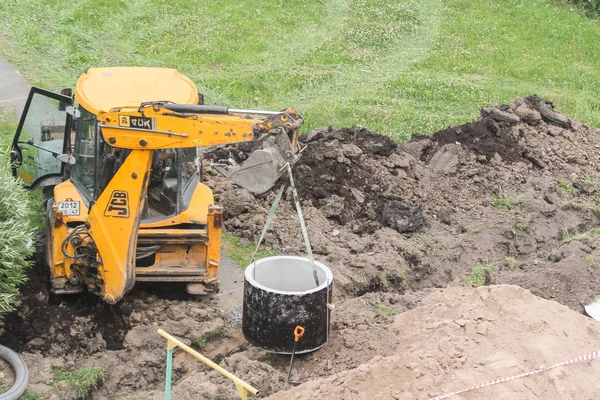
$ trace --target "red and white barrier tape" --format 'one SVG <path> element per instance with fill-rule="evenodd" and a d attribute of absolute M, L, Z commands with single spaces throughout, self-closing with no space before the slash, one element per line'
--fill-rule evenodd
<path fill-rule="evenodd" d="M 455 395 L 498 384 L 534 375 L 559 367 L 583 361 L 588 360 L 592 360 L 600 357 L 600 351 L 596 351 L 570 360 L 553 365 L 549 367 L 542 366 L 538 369 L 528 372 L 495 380 L 450 393 L 437 396 L 429 399 L 430 400 L 441 400 Z"/>

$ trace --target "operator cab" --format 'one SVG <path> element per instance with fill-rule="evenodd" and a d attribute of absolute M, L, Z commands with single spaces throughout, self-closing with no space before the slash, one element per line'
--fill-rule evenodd
<path fill-rule="evenodd" d="M 181 149 L 170 149 L 154 151 L 149 184 L 146 198 L 147 202 L 142 215 L 142 221 L 147 222 L 156 222 L 179 213 L 187 208 L 196 183 L 200 181 L 200 150 L 195 148 L 185 148 Z M 73 150 L 74 164 L 71 168 L 71 180 L 77 188 L 88 206 L 93 199 L 97 199 L 108 183 L 124 162 L 131 150 L 113 147 L 104 141 L 99 131 L 96 116 L 79 105 L 75 133 L 73 137 Z"/>
<path fill-rule="evenodd" d="M 145 101 L 166 100 L 181 104 L 198 104 L 202 99 L 193 83 L 174 69 L 117 67 L 119 68 L 92 68 L 78 80 L 75 97 L 79 104 L 74 108 L 69 89 L 60 94 L 33 87 L 30 92 L 13 143 L 12 159 L 14 175 L 20 177 L 26 188 L 31 189 L 42 185 L 45 201 L 52 197 L 52 187 L 70 177 L 88 210 L 131 151 L 111 146 L 104 141 L 99 126 L 97 116 L 118 107 L 138 106 Z M 196 184 L 200 180 L 201 154 L 198 148 L 156 150 L 153 159 L 146 204 L 142 216 L 144 222 L 157 222 L 177 214 L 188 207 Z M 151 121 L 137 124 L 138 121 L 124 121 L 122 125 L 129 124 L 141 130 L 152 128 Z"/>

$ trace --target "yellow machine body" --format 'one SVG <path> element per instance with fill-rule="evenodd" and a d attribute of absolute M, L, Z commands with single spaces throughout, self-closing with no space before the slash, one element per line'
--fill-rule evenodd
<path fill-rule="evenodd" d="M 184 282 L 196 293 L 217 292 L 222 222 L 222 210 L 214 201 L 212 191 L 201 181 L 202 147 L 262 140 L 263 148 L 246 169 L 243 165 L 225 173 L 244 182 L 256 182 L 261 192 L 279 176 L 282 164 L 295 162 L 298 153 L 295 141 L 302 118 L 290 108 L 276 113 L 200 105 L 201 96 L 189 79 L 171 68 L 92 68 L 78 80 L 74 96 L 79 108 L 67 108 L 67 115 L 63 151 L 52 154 L 63 163 L 59 183 L 44 187 L 46 195 L 47 255 L 53 291 L 60 293 L 76 293 L 86 288 L 113 305 L 138 282 Z M 54 134 L 37 143 L 35 138 L 23 141 L 28 116 L 23 115 L 12 150 L 19 155 L 15 175 L 31 180 L 36 173 L 27 168 L 27 146 L 35 146 L 40 164 L 42 150 L 57 140 Z M 47 94 L 51 98 L 67 101 L 63 96 Z M 49 175 L 56 181 L 59 173 Z M 261 181 L 261 174 L 269 176 Z"/>

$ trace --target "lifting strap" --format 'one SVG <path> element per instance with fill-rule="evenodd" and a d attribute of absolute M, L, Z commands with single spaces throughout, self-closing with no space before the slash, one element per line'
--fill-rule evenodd
<path fill-rule="evenodd" d="M 302 233 L 311 267 L 316 286 L 317 288 L 319 285 L 319 281 L 318 276 L 314 262 L 314 258 L 310 242 L 308 235 L 305 221 L 303 215 L 298 194 L 295 185 L 290 164 L 288 162 L 285 167 L 287 170 L 294 199 L 295 205 L 297 211 Z M 250 264 L 254 263 L 255 268 L 254 268 L 253 272 L 255 275 L 256 267 L 256 260 L 255 258 L 261 245 L 265 235 L 269 228 L 285 189 L 286 184 L 284 183 L 280 188 L 272 205 L 255 250 L 251 260 Z"/>

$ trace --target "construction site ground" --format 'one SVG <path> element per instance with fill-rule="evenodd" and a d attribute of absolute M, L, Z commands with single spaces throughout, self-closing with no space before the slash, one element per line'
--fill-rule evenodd
<path fill-rule="evenodd" d="M 295 177 L 316 259 L 333 269 L 334 278 L 334 306 L 329 343 L 317 352 L 296 357 L 290 384 L 285 383 L 290 356 L 273 355 L 248 345 L 241 332 L 241 270 L 232 269 L 231 289 L 212 297 L 189 297 L 182 286 L 139 285 L 116 306 L 110 307 L 91 295 L 57 296 L 49 294 L 45 266 L 39 261 L 23 291 L 23 304 L 18 312 L 8 317 L 0 342 L 21 352 L 30 367 L 30 393 L 40 394 L 39 398 L 164 399 L 166 341 L 155 333 L 160 328 L 178 337 L 260 390 L 260 396 L 275 399 L 422 399 L 561 362 L 600 349 L 600 324 L 582 314 L 584 306 L 600 295 L 600 133 L 554 110 L 550 102 L 534 96 L 516 99 L 514 104 L 484 107 L 478 121 L 421 136 L 399 145 L 386 137 L 361 127 L 317 129 L 302 137 L 303 156 L 295 167 Z M 583 362 L 457 396 L 463 399 L 600 399 L 600 360 Z M 247 156 L 243 149 L 221 149 L 207 154 L 205 180 L 224 209 L 224 228 L 248 244 L 256 242 L 276 192 L 256 197 L 211 170 L 208 164 L 225 156 L 237 159 Z M 234 384 L 183 352 L 175 352 L 173 399 L 238 399 Z M 264 246 L 282 255 L 306 255 L 291 194 L 288 188 L 266 238 Z M 86 394 L 55 382 L 56 370 L 79 370 L 92 367 L 106 370 L 106 379 Z"/>

